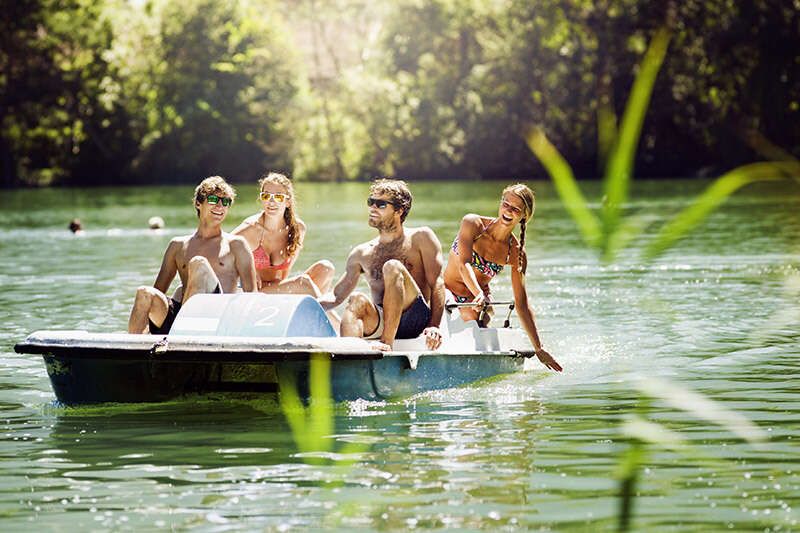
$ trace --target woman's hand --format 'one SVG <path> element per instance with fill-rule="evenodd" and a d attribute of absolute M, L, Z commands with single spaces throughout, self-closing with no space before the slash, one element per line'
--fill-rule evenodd
<path fill-rule="evenodd" d="M 540 348 L 534 352 L 539 361 L 547 367 L 560 373 L 563 370 L 561 366 L 548 352 L 541 348 Z"/>
<path fill-rule="evenodd" d="M 486 297 L 482 291 L 476 296 L 475 296 L 471 303 L 473 304 L 473 308 L 476 312 L 480 313 L 488 303 Z"/>

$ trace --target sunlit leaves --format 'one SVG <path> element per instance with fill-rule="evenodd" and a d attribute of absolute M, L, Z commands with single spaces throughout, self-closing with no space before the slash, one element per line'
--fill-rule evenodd
<path fill-rule="evenodd" d="M 542 163 L 548 172 L 565 207 L 577 225 L 585 242 L 592 247 L 601 247 L 603 240 L 602 226 L 597 216 L 589 209 L 588 204 L 580 189 L 570 166 L 539 128 L 532 128 L 526 139 L 529 147 Z"/>
<path fill-rule="evenodd" d="M 650 42 L 631 90 L 618 132 L 616 142 L 610 153 L 603 183 L 605 195 L 602 220 L 605 234 L 609 237 L 608 242 L 612 239 L 618 228 L 622 205 L 627 199 L 633 168 L 634 159 L 638 146 L 645 115 L 647 111 L 655 81 L 664 59 L 671 35 L 663 27 L 655 33 Z M 604 251 L 607 258 L 611 258 L 611 251 L 608 245 Z"/>
<path fill-rule="evenodd" d="M 565 206 L 578 227 L 585 242 L 598 250 L 605 261 L 610 262 L 648 228 L 647 218 L 634 214 L 623 216 L 622 209 L 628 197 L 634 162 L 642 126 L 657 75 L 665 56 L 670 35 L 663 29 L 656 32 L 643 58 L 610 153 L 603 184 L 604 200 L 599 217 L 592 212 L 581 192 L 570 166 L 540 128 L 532 128 L 526 138 L 529 147 L 547 169 Z M 662 227 L 643 251 L 643 258 L 650 261 L 667 250 L 696 227 L 738 189 L 754 182 L 792 178 L 800 181 L 800 165 L 791 155 L 775 146 L 759 135 L 753 134 L 749 142 L 762 152 L 784 160 L 750 164 L 735 169 L 718 178 L 685 209 Z M 602 140 L 616 130 L 607 112 L 598 115 Z"/>

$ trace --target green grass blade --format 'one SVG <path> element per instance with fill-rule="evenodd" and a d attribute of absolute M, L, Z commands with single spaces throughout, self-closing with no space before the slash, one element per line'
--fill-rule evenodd
<path fill-rule="evenodd" d="M 696 417 L 716 424 L 725 428 L 742 439 L 754 445 L 759 445 L 767 440 L 766 433 L 743 416 L 729 409 L 699 393 L 664 380 L 644 379 L 635 384 L 636 388 L 645 394 L 661 399 L 672 407 L 683 411 Z"/>
<path fill-rule="evenodd" d="M 308 406 L 304 405 L 299 393 L 295 375 L 291 373 L 283 373 L 279 375 L 280 401 L 281 408 L 286 418 L 299 451 L 303 453 L 316 452 L 326 452 L 332 449 L 333 444 L 330 438 L 334 431 L 334 416 L 330 382 L 330 360 L 328 354 L 313 354 L 309 362 L 309 384 L 310 396 Z M 312 457 L 303 459 L 312 464 L 321 464 L 325 462 L 318 458 Z"/>
<path fill-rule="evenodd" d="M 622 457 L 616 473 L 620 483 L 619 497 L 618 528 L 618 532 L 626 532 L 630 530 L 633 515 L 634 505 L 636 498 L 637 487 L 642 467 L 646 460 L 647 452 L 645 445 L 638 440 L 634 440 L 628 450 Z"/>
<path fill-rule="evenodd" d="M 547 138 L 545 133 L 539 128 L 534 127 L 530 130 L 526 137 L 527 144 L 549 173 L 562 202 L 570 215 L 577 225 L 585 242 L 592 247 L 600 247 L 602 240 L 601 227 L 598 218 L 590 211 L 588 204 L 579 187 L 570 166 L 556 148 Z"/>
<path fill-rule="evenodd" d="M 712 212 L 716 209 L 731 195 L 739 189 L 749 184 L 760 181 L 774 181 L 789 177 L 800 178 L 800 163 L 789 161 L 783 162 L 762 162 L 741 166 L 719 177 L 699 196 L 695 199 L 691 205 L 682 211 L 664 226 L 644 250 L 643 254 L 644 260 L 652 260 L 670 247 L 699 224 Z"/>
<path fill-rule="evenodd" d="M 642 61 L 628 99 L 619 129 L 617 140 L 609 156 L 604 179 L 604 190 L 606 198 L 602 214 L 604 234 L 607 239 L 615 232 L 619 223 L 621 207 L 627 199 L 630 185 L 633 164 L 644 120 L 656 78 L 664 59 L 671 36 L 667 29 L 661 28 L 654 35 Z"/>
<path fill-rule="evenodd" d="M 306 451 L 305 436 L 307 432 L 305 414 L 305 408 L 299 395 L 294 375 L 279 375 L 279 397 L 280 405 L 290 427 L 292 434 L 299 449 Z"/>
<path fill-rule="evenodd" d="M 310 362 L 309 382 L 310 395 L 311 395 L 309 407 L 310 425 L 318 449 L 329 449 L 330 442 L 326 442 L 334 432 L 334 418 L 331 388 L 331 363 L 329 354 L 319 353 L 313 355 Z"/>
<path fill-rule="evenodd" d="M 654 444 L 667 449 L 682 452 L 686 450 L 688 446 L 686 442 L 680 434 L 662 426 L 662 425 L 648 421 L 638 416 L 628 416 L 624 421 L 621 428 L 622 432 L 626 437 L 635 439 L 644 443 Z"/>
<path fill-rule="evenodd" d="M 602 258 L 605 263 L 611 263 L 616 257 L 619 252 L 625 248 L 636 238 L 643 233 L 646 228 L 650 223 L 648 218 L 640 214 L 634 214 L 623 219 L 614 233 L 606 237 L 606 241 L 603 250 Z"/>
<path fill-rule="evenodd" d="M 609 103 L 599 103 L 597 111 L 598 145 L 598 153 L 600 160 L 600 164 L 599 168 L 605 168 L 608 162 L 608 158 L 614 144 L 617 134 L 617 118 L 612 105 Z"/>

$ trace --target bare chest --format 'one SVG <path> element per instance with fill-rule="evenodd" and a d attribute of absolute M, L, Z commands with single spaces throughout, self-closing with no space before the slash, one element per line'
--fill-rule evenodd
<path fill-rule="evenodd" d="M 419 251 L 413 247 L 410 241 L 407 239 L 399 242 L 385 243 L 379 243 L 374 246 L 367 257 L 367 273 L 372 280 L 379 282 L 383 280 L 383 267 L 386 262 L 393 259 L 401 262 L 409 273 L 416 279 L 418 276 L 422 276 L 424 272 L 422 262 Z"/>
<path fill-rule="evenodd" d="M 210 241 L 188 241 L 183 247 L 177 259 L 179 270 L 185 274 L 188 266 L 189 260 L 197 256 L 201 256 L 206 258 L 214 271 L 219 275 L 235 268 L 235 259 L 231 251 L 229 243 L 225 240 L 221 238 Z"/>

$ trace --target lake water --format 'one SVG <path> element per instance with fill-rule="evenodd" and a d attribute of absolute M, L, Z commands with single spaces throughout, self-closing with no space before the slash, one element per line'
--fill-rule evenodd
<path fill-rule="evenodd" d="M 386 403 L 354 403 L 337 405 L 333 431 L 315 451 L 298 445 L 276 400 L 234 401 L 206 397 L 159 404 L 65 408 L 57 406 L 41 358 L 14 354 L 13 344 L 38 329 L 125 330 L 135 287 L 153 282 L 169 238 L 195 229 L 190 187 L 71 190 L 4 191 L 0 231 L 0 425 L 0 526 L 4 531 L 37 530 L 351 530 L 614 530 L 619 512 L 617 466 L 630 444 L 622 425 L 633 414 L 678 434 L 686 442 L 683 452 L 649 444 L 634 503 L 633 528 L 643 531 L 799 530 L 800 513 L 800 333 L 800 188 L 796 183 L 751 187 L 738 193 L 695 232 L 653 263 L 643 264 L 635 247 L 607 266 L 584 246 L 549 183 L 535 183 L 539 204 L 528 236 L 528 284 L 544 346 L 564 365 L 563 375 L 532 364 L 530 371 L 474 385 Z M 329 257 L 341 272 L 349 248 L 375 235 L 366 222 L 366 184 L 300 185 L 301 215 L 310 229 L 298 267 Z M 465 212 L 495 213 L 502 184 L 413 184 L 416 200 L 407 224 L 432 226 L 447 249 Z M 727 429 L 641 390 L 641 377 L 695 391 L 748 418 L 768 436 L 761 446 L 746 443 Z M 652 219 L 654 229 L 684 206 L 706 182 L 637 182 L 629 209 Z M 243 186 L 226 224 L 228 230 L 257 209 L 255 186 Z M 75 238 L 65 227 L 74 216 L 82 218 L 87 234 Z M 146 229 L 146 220 L 160 214 L 168 225 L 160 234 Z M 494 290 L 501 297 L 510 297 L 508 268 Z M 598 198 L 598 183 L 585 186 L 589 198 Z"/>

